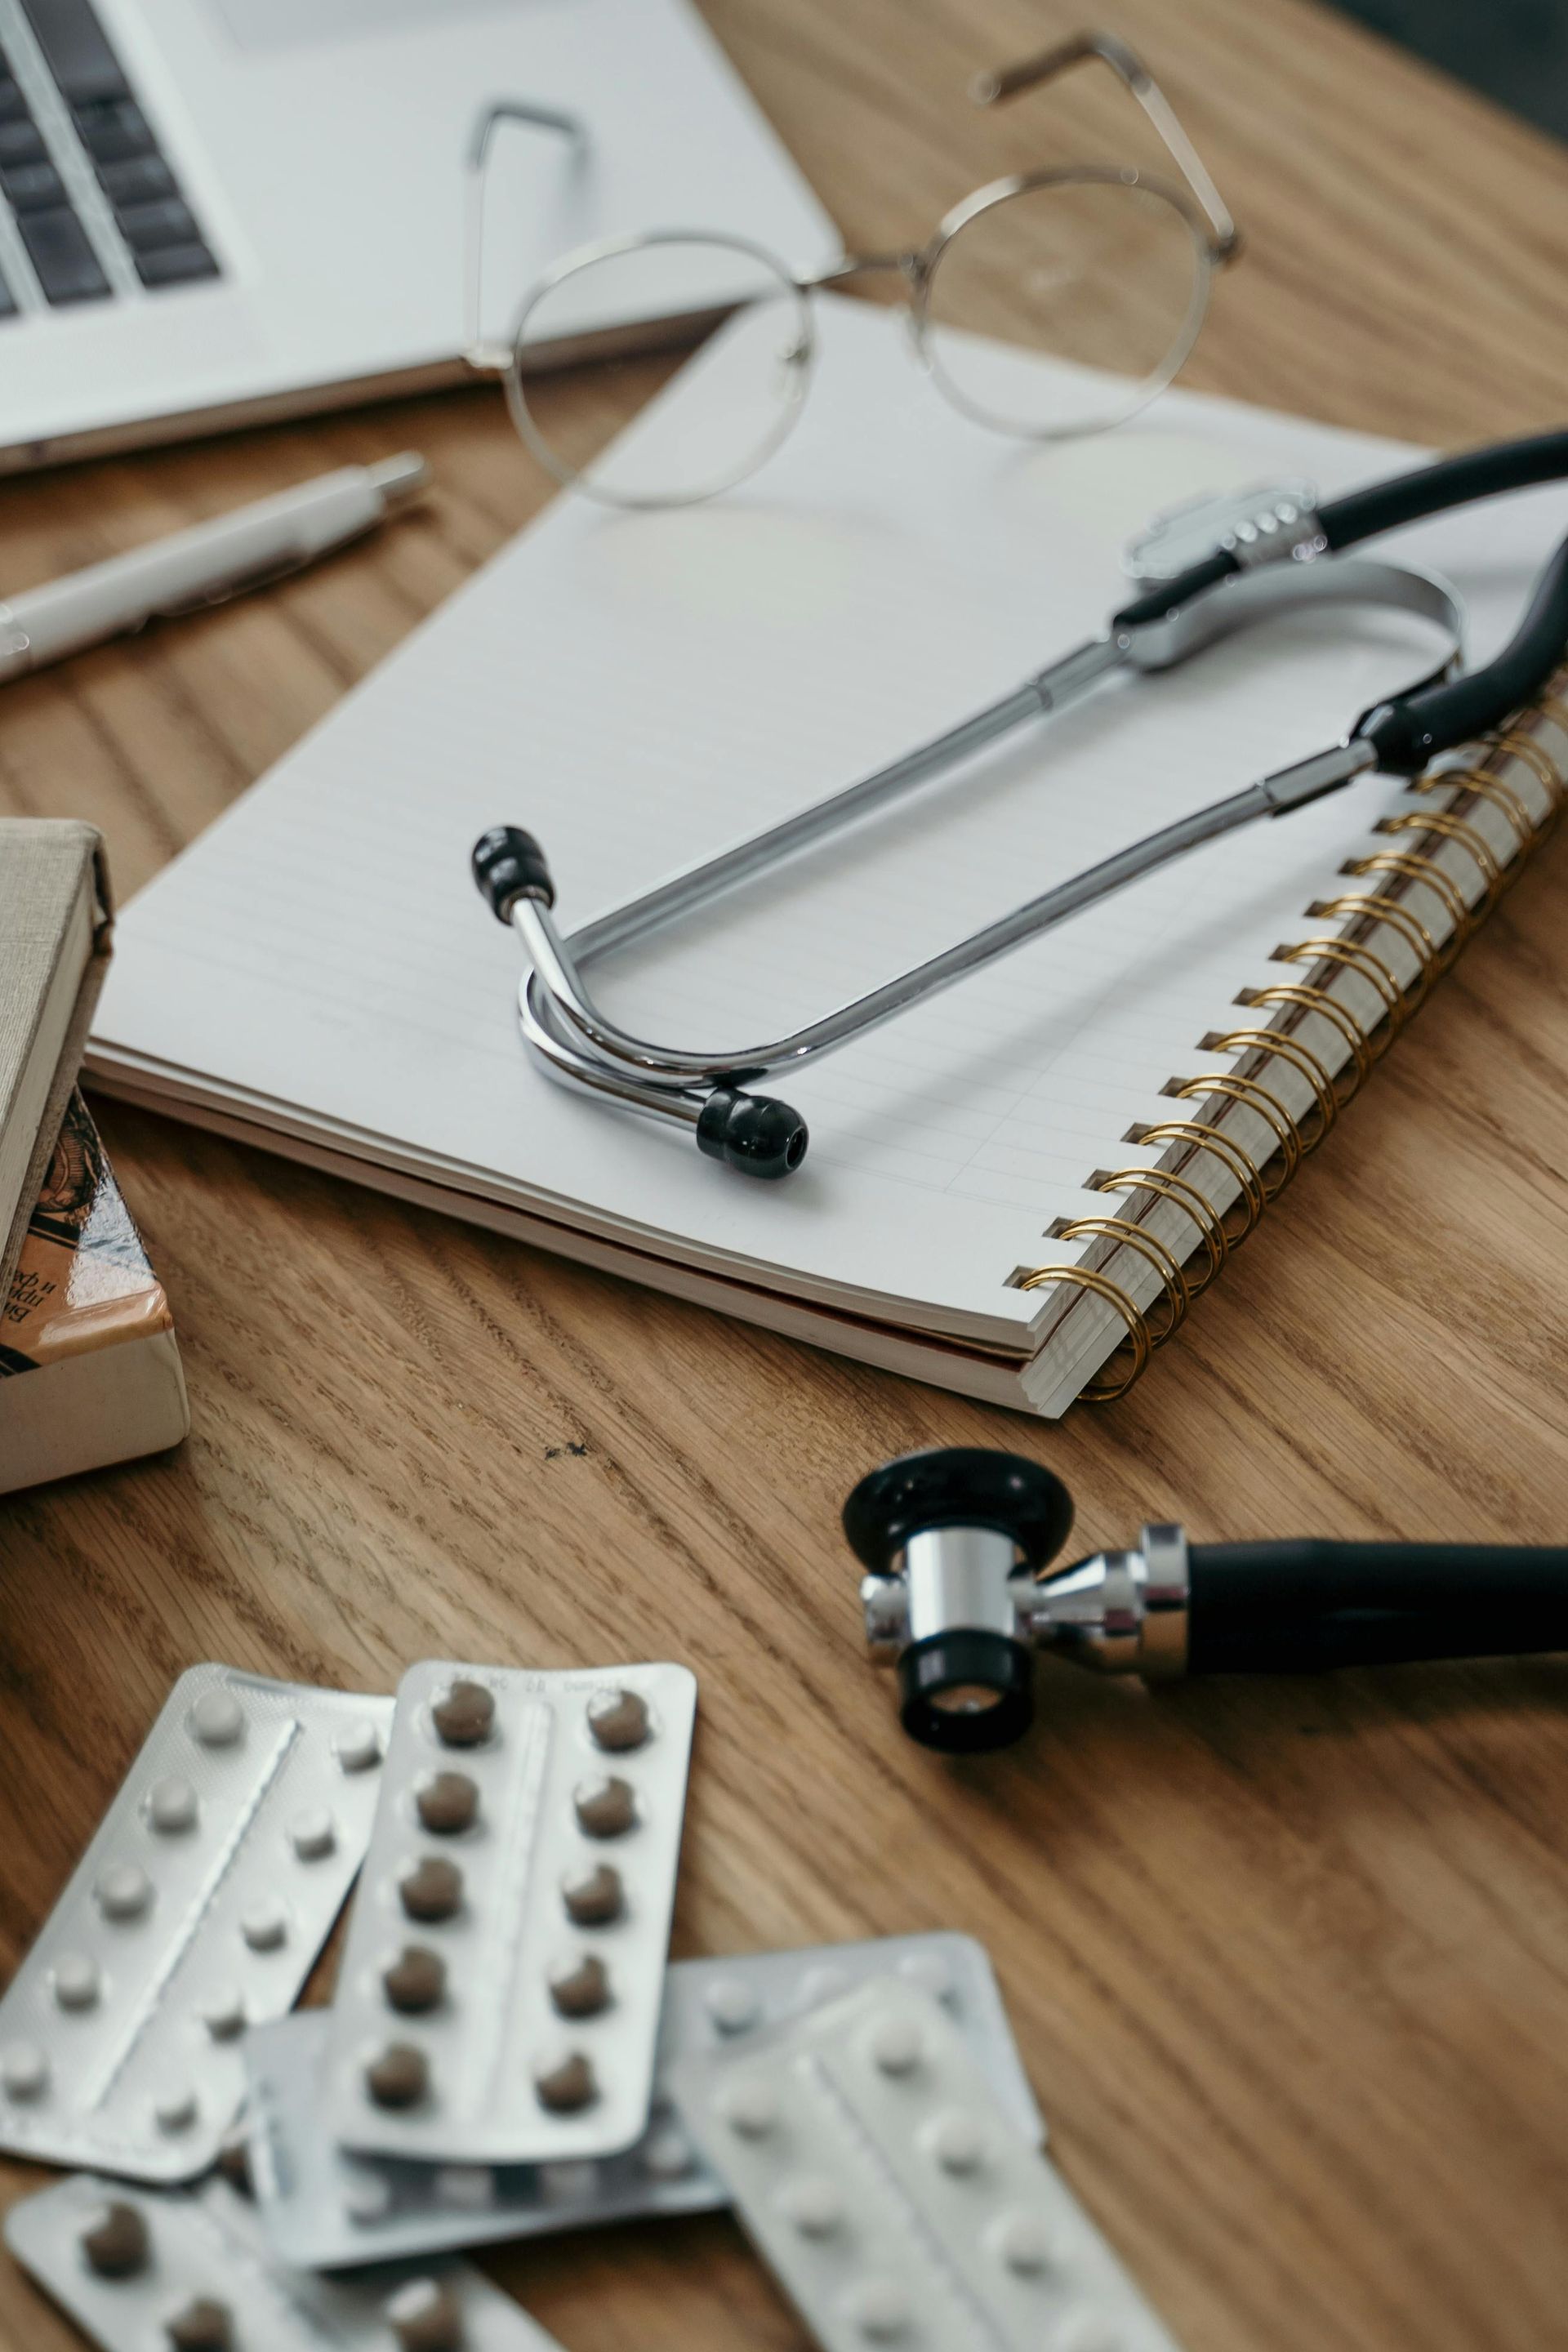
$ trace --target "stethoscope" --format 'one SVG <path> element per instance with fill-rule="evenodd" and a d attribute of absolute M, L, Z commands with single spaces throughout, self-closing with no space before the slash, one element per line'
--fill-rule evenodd
<path fill-rule="evenodd" d="M 860 1587 L 867 1637 L 875 1656 L 896 1668 L 903 1728 L 921 1745 L 952 1754 L 993 1751 L 1018 1740 L 1034 1717 L 1034 1654 L 1050 1650 L 1105 1673 L 1138 1675 L 1152 1683 L 1215 1673 L 1290 1673 L 1448 1658 L 1522 1655 L 1568 1649 L 1568 1548 L 1308 1540 L 1190 1545 L 1180 1525 L 1146 1524 L 1135 1545 L 1052 1568 L 1073 1522 L 1072 1498 L 1054 1473 L 1027 1458 L 981 1448 L 922 1452 L 889 1462 L 858 1483 L 844 1507 L 844 1530 L 865 1571 Z"/>
<path fill-rule="evenodd" d="M 1568 475 L 1568 430 L 1458 456 L 1317 506 L 1304 484 L 1205 502 L 1156 526 L 1132 553 L 1144 592 L 1112 615 L 1106 629 L 963 723 L 899 760 L 563 938 L 552 918 L 554 892 L 542 848 L 525 830 L 503 825 L 484 835 L 472 851 L 474 878 L 494 914 L 521 936 L 530 966 L 519 994 L 523 1038 L 546 1073 L 570 1087 L 693 1129 L 700 1150 L 746 1174 L 778 1179 L 801 1165 L 809 1140 L 805 1119 L 784 1101 L 749 1091 L 757 1081 L 805 1066 L 1187 853 L 1261 819 L 1284 816 L 1370 772 L 1415 776 L 1436 757 L 1491 730 L 1543 688 L 1568 645 L 1568 539 L 1544 567 L 1515 637 L 1487 667 L 1456 677 L 1464 621 L 1455 592 L 1429 573 L 1340 552 L 1365 540 L 1458 505 Z M 781 1039 L 722 1054 L 683 1051 L 630 1035 L 598 1008 L 583 978 L 585 968 L 858 821 L 1024 724 L 1061 709 L 1115 673 L 1157 674 L 1254 623 L 1308 606 L 1345 604 L 1386 606 L 1436 624 L 1446 635 L 1444 657 L 1412 685 L 1363 713 L 1342 740 L 1183 817 L 1015 908 L 946 950 Z"/>

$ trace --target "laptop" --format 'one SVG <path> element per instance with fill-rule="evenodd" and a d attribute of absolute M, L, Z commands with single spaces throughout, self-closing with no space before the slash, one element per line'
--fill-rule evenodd
<path fill-rule="evenodd" d="M 587 135 L 580 147 L 546 130 L 508 124 L 496 139 L 484 273 L 501 329 L 538 271 L 574 245 L 654 226 L 710 226 L 750 236 L 792 262 L 818 263 L 838 248 L 833 227 L 689 0 L 0 0 L 0 472 L 443 384 L 463 375 L 467 151 L 479 110 L 504 98 L 576 116 Z"/>

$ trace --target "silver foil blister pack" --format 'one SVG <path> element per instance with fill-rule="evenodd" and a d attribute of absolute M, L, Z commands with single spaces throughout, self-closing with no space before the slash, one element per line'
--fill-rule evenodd
<path fill-rule="evenodd" d="M 689 2054 L 741 2045 L 871 1979 L 890 1975 L 942 2000 L 1015 2127 L 1036 2146 L 1045 2136 L 985 1951 L 968 1936 L 936 1933 L 805 1949 L 676 1962 L 666 1977 L 652 2112 L 642 2137 L 629 2149 L 608 2158 L 524 2166 L 453 2164 L 354 2155 L 336 2146 L 319 2117 L 319 2093 L 330 2021 L 325 2011 L 302 2011 L 258 2032 L 247 2046 L 247 2137 L 251 2177 L 263 2225 L 279 2253 L 290 2263 L 334 2267 L 654 2215 L 706 2210 L 725 2205 L 729 2197 L 672 2113 L 663 2083 L 670 2067 Z"/>
<path fill-rule="evenodd" d="M 249 2027 L 289 2010 L 340 1910 L 369 1840 L 392 1709 L 390 1700 L 290 1685 L 205 1664 L 181 1675 L 71 1879 L 0 2001 L 0 2147 L 48 2162 L 78 2163 L 157 2182 L 187 2179 L 209 2165 L 244 2096 L 243 2039 Z"/>
<path fill-rule="evenodd" d="M 81 2173 L 14 2206 L 5 2220 L 5 2242 L 38 2284 L 103 2352 L 561 2352 L 554 2339 L 478 2272 L 460 2263 L 390 2265 L 336 2281 L 287 2269 L 270 2252 L 244 2200 L 219 2179 L 193 2190 L 156 2190 Z"/>
<path fill-rule="evenodd" d="M 342 2145 L 373 2153 L 476 2164 L 569 2161 L 624 2150 L 644 2133 L 648 2110 L 696 1702 L 695 1677 L 679 1664 L 645 1664 L 546 1674 L 425 1661 L 400 1683 L 374 1828 L 332 2010 L 324 2074 L 323 2126 Z"/>
<path fill-rule="evenodd" d="M 689 2056 L 671 2067 L 669 2083 L 680 2114 L 756 2242 L 826 2352 L 1176 2352 L 1172 2338 L 1051 2164 L 1018 2131 L 942 2008 L 917 1988 L 887 1977 L 808 2014 L 749 2051 Z"/>

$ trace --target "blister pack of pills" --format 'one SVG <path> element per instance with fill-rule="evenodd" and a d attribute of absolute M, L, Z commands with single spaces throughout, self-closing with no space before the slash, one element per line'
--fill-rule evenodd
<path fill-rule="evenodd" d="M 1174 2352 L 1173 2342 L 1051 2165 L 1016 2129 L 941 2006 L 918 1988 L 886 1978 L 815 2011 L 750 2051 L 686 2057 L 670 2069 L 669 2084 L 686 2125 L 730 2192 L 742 2221 L 826 2351 L 963 2352 Z"/>
<path fill-rule="evenodd" d="M 390 2265 L 337 2281 L 288 2270 L 270 2253 L 246 2203 L 220 2179 L 193 2190 L 152 2190 L 82 2173 L 13 2207 L 5 2221 L 5 2240 L 20 2263 L 103 2352 L 561 2352 L 555 2340 L 479 2273 L 459 2263 Z"/>
<path fill-rule="evenodd" d="M 282 1684 L 205 1664 L 182 1675 L 61 1897 L 0 2002 L 0 2147 L 42 2160 L 81 2164 L 159 2182 L 187 2179 L 209 2166 L 244 2095 L 243 2040 L 247 2027 L 289 2010 L 335 1919 L 368 1843 L 392 1714 L 391 1700 Z"/>
<path fill-rule="evenodd" d="M 969 1937 L 940 1933 L 792 1951 L 675 1963 L 667 1974 L 652 2110 L 643 2137 L 631 2149 L 612 2157 L 531 2166 L 448 2164 L 353 2155 L 336 2147 L 320 2123 L 317 2108 L 330 2020 L 324 2011 L 303 2011 L 261 2030 L 247 2044 L 247 2135 L 251 2179 L 264 2227 L 276 2251 L 289 2263 L 330 2268 L 654 2215 L 711 2210 L 727 2202 L 727 2194 L 672 2115 L 662 2082 L 671 2064 L 690 2053 L 738 2045 L 863 1981 L 889 1973 L 941 2000 L 1016 2127 L 1037 2146 L 1045 2136 L 984 1948 Z"/>
<path fill-rule="evenodd" d="M 544 1674 L 426 1661 L 400 1683 L 375 1821 L 331 2015 L 322 2107 L 331 2137 L 366 2152 L 474 2163 L 564 2161 L 623 2150 L 642 2136 L 647 2117 L 695 1709 L 695 1678 L 681 1665 L 650 1664 Z"/>

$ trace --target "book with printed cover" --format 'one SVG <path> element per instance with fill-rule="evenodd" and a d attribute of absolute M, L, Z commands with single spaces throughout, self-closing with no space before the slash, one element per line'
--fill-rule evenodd
<path fill-rule="evenodd" d="M 184 1384 L 171 1311 L 80 1093 L 73 1093 L 25 1234 L 0 1318 L 0 1494 L 132 1458 L 178 1444 L 190 1425 Z"/>

